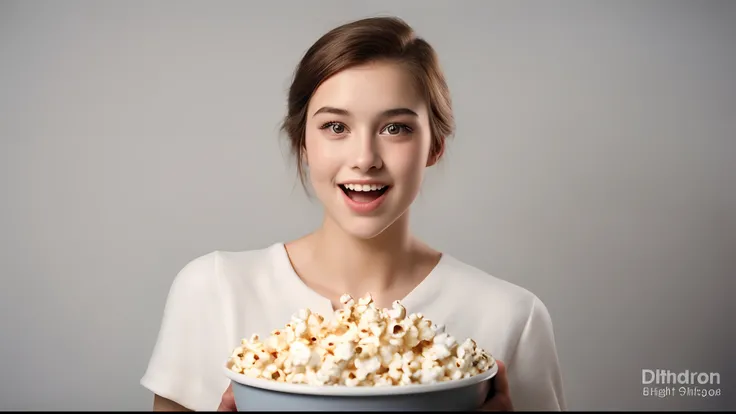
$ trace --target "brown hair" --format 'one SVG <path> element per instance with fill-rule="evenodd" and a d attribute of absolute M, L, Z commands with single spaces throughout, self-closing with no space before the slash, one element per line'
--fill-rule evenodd
<path fill-rule="evenodd" d="M 315 90 L 328 78 L 345 69 L 374 61 L 387 60 L 403 64 L 412 72 L 425 96 L 429 111 L 429 120 L 431 136 L 430 156 L 439 157 L 443 151 L 445 140 L 454 133 L 454 121 L 449 90 L 434 49 L 424 40 L 416 36 L 412 28 L 401 19 L 394 17 L 372 17 L 345 24 L 331 30 L 315 42 L 306 53 L 297 67 L 288 95 L 288 111 L 281 128 L 288 136 L 292 152 L 296 156 L 298 173 L 303 186 L 305 185 L 305 174 L 303 168 L 303 155 L 305 148 L 305 135 L 308 103 Z"/>

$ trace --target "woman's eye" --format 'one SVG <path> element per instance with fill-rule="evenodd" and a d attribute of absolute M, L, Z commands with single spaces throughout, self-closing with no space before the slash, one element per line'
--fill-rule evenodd
<path fill-rule="evenodd" d="M 332 124 L 330 127 L 333 133 L 337 134 L 341 134 L 345 132 L 345 127 L 341 124 Z"/>
<path fill-rule="evenodd" d="M 328 122 L 324 124 L 320 127 L 320 129 L 325 130 L 329 130 L 331 134 L 339 135 L 343 134 L 346 132 L 346 128 L 344 124 L 337 122 L 331 121 L 333 122 Z"/>
<path fill-rule="evenodd" d="M 407 125 L 401 124 L 389 124 L 384 128 L 384 132 L 388 134 L 389 135 L 398 135 L 404 132 L 408 133 L 412 131 L 411 130 Z"/>

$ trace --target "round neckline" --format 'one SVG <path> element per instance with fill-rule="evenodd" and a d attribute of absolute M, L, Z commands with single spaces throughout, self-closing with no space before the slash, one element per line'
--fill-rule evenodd
<path fill-rule="evenodd" d="M 334 313 L 331 300 L 327 298 L 310 288 L 298 274 L 293 266 L 284 242 L 277 242 L 272 247 L 278 268 L 277 275 L 282 278 L 283 283 L 287 286 L 284 290 L 288 292 L 294 302 L 300 304 L 299 308 L 309 307 L 312 311 L 317 312 L 326 317 Z M 451 259 L 449 255 L 443 252 L 435 265 L 419 284 L 400 300 L 410 314 L 413 308 L 421 306 L 435 299 L 440 291 L 441 276 L 442 270 Z"/>

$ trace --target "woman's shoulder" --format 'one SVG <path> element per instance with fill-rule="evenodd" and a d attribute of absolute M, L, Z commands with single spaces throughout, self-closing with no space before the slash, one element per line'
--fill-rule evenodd
<path fill-rule="evenodd" d="M 245 276 L 249 277 L 260 274 L 273 272 L 275 263 L 278 263 L 279 248 L 283 246 L 282 242 L 255 248 L 239 250 L 213 250 L 207 253 L 196 256 L 185 263 L 178 272 L 174 281 L 175 285 L 186 285 L 193 288 L 202 288 L 215 282 L 219 283 L 224 279 L 241 279 Z"/>
<path fill-rule="evenodd" d="M 485 306 L 490 306 L 494 304 L 508 308 L 529 310 L 539 298 L 529 289 L 474 265 L 450 255 L 445 254 L 443 258 L 442 275 L 442 284 L 445 289 L 472 300 L 478 300 Z"/>
<path fill-rule="evenodd" d="M 140 383 L 155 393 L 166 397 L 194 410 L 206 410 L 210 407 L 217 407 L 222 392 L 227 386 L 227 381 L 219 368 L 224 358 L 241 339 L 237 327 L 246 318 L 262 317 L 264 308 L 257 308 L 257 312 L 248 312 L 252 303 L 260 304 L 256 297 L 253 279 L 260 269 L 266 269 L 276 245 L 261 248 L 238 251 L 215 250 L 192 258 L 181 267 L 170 286 L 155 347 L 147 370 Z"/>
<path fill-rule="evenodd" d="M 545 303 L 533 292 L 528 288 L 500 277 L 471 264 L 449 256 L 443 265 L 440 297 L 444 297 L 433 310 L 455 330 L 459 336 L 476 338 L 486 347 L 493 350 L 502 360 L 509 357 L 520 343 L 524 341 L 538 342 L 536 336 L 545 336 L 552 331 L 552 321 Z"/>

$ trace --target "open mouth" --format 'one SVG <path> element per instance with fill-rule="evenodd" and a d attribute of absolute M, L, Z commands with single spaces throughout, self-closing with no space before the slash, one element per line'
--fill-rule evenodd
<path fill-rule="evenodd" d="M 357 203 L 369 203 L 376 200 L 389 190 L 390 186 L 386 185 L 378 185 L 374 184 L 370 185 L 366 184 L 362 185 L 358 184 L 340 184 L 339 186 L 341 189 L 349 198 Z"/>

